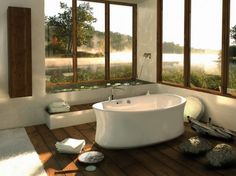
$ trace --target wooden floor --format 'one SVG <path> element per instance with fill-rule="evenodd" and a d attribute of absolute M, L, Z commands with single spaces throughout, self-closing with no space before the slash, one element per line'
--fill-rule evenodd
<path fill-rule="evenodd" d="M 178 138 L 164 143 L 142 148 L 125 150 L 106 150 L 94 145 L 95 131 L 96 123 L 92 123 L 53 130 L 49 130 L 46 125 L 42 125 L 27 127 L 26 130 L 41 160 L 48 175 L 60 175 L 97 176 L 167 176 L 219 176 L 223 175 L 228 176 L 236 176 L 236 166 L 223 169 L 213 169 L 208 166 L 205 156 L 195 157 L 188 157 L 181 154 L 178 147 L 181 142 L 185 139 L 196 134 L 187 126 L 184 134 Z M 55 143 L 68 137 L 82 139 L 86 139 L 86 143 L 85 151 L 92 150 L 97 150 L 103 152 L 106 158 L 101 163 L 97 164 L 97 170 L 94 172 L 86 172 L 84 169 L 86 165 L 82 164 L 77 161 L 77 155 L 73 155 L 61 154 L 56 151 Z M 222 142 L 215 139 L 211 139 L 209 140 L 215 144 Z M 229 144 L 236 146 L 235 142 L 230 142 Z"/>

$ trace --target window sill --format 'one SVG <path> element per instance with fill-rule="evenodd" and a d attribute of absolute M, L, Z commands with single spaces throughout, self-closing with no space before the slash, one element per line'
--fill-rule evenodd
<path fill-rule="evenodd" d="M 133 86 L 138 85 L 149 84 L 152 82 L 149 82 L 141 80 L 134 80 L 128 79 L 130 80 L 120 80 L 102 81 L 87 82 L 79 83 L 65 83 L 51 84 L 47 84 L 46 91 L 47 94 L 58 93 L 65 92 L 69 92 L 87 90 L 93 90 L 101 88 L 105 88 L 115 86 Z"/>
<path fill-rule="evenodd" d="M 169 86 L 181 88 L 194 91 L 202 92 L 211 94 L 225 97 L 236 99 L 236 95 L 228 94 L 223 94 L 219 91 L 207 89 L 194 87 L 185 87 L 182 85 L 174 84 L 167 82 L 158 82 L 158 84 L 168 85 Z"/>

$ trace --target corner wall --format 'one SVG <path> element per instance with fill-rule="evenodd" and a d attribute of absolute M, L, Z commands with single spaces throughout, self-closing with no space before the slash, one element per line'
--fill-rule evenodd
<path fill-rule="evenodd" d="M 52 94 L 46 94 L 45 89 L 45 66 L 44 55 L 45 57 L 44 48 L 44 0 L 0 0 L 0 70 L 0 129 L 19 127 L 45 123 L 45 117 L 44 110 L 47 105 L 51 102 L 61 98 L 69 102 L 71 105 L 76 104 L 80 104 L 92 102 L 102 101 L 107 99 L 111 92 L 109 88 L 105 89 L 89 90 Z M 7 37 L 7 10 L 8 6 L 26 7 L 31 8 L 32 24 L 32 60 L 33 82 L 33 97 L 18 98 L 10 99 L 8 93 L 8 60 Z M 156 85 L 152 86 L 141 86 L 134 88 L 130 87 L 129 86 L 125 92 L 117 92 L 118 97 L 144 94 L 149 88 L 153 93 L 156 89 Z M 136 0 L 132 0 L 129 2 L 133 2 Z"/>
<path fill-rule="evenodd" d="M 203 103 L 205 107 L 205 115 L 203 119 L 203 120 L 207 121 L 210 116 L 211 118 L 213 123 L 223 127 L 231 130 L 236 131 L 236 99 L 215 95 L 207 93 L 190 90 L 181 88 L 164 85 L 159 84 L 158 87 L 158 92 L 161 93 L 171 93 L 180 95 L 185 97 L 189 96 L 193 96 L 199 98 Z"/>

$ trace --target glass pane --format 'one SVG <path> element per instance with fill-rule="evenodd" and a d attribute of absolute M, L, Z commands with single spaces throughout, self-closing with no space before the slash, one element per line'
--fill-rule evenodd
<path fill-rule="evenodd" d="M 191 17 L 192 15 L 191 24 L 191 78 L 190 76 L 191 82 L 191 87 L 207 88 L 205 89 L 219 90 L 221 82 L 221 44 L 222 38 L 221 40 L 222 34 L 222 0 L 192 0 L 192 6 Z"/>
<path fill-rule="evenodd" d="M 110 77 L 111 79 L 120 78 L 131 78 L 132 74 L 132 40 L 133 42 L 132 33 L 132 20 L 133 16 L 132 14 L 133 12 L 132 7 L 128 6 L 116 5 L 110 5 Z"/>
<path fill-rule="evenodd" d="M 77 1 L 77 8 L 78 26 L 77 31 L 78 29 L 77 40 L 78 38 L 77 45 L 77 52 L 78 60 L 77 58 L 78 77 L 78 81 L 102 80 L 106 79 L 105 78 L 105 4 L 101 3 L 82 1 Z"/>
<path fill-rule="evenodd" d="M 163 64 L 162 77 L 163 81 L 171 82 L 172 83 L 183 84 L 184 80 L 183 81 L 183 76 L 184 46 L 184 0 L 164 0 L 163 3 L 163 56 L 162 54 L 163 60 Z"/>
<path fill-rule="evenodd" d="M 46 79 L 47 87 L 50 87 L 51 83 L 67 82 L 71 82 L 73 77 L 72 66 L 72 17 L 71 0 L 63 0 L 59 1 L 55 0 L 45 0 L 45 40 L 45 57 Z"/>
<path fill-rule="evenodd" d="M 229 56 L 229 80 L 227 92 L 236 96 L 236 0 L 231 0 L 230 19 L 230 39 Z"/>

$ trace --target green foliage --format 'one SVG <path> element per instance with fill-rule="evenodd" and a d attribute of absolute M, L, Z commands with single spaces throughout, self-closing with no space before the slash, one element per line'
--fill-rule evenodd
<path fill-rule="evenodd" d="M 191 74 L 190 78 L 191 86 L 196 87 L 204 88 L 214 90 L 219 90 L 219 88 L 221 84 L 221 76 L 219 75 L 213 75 L 207 74 L 201 69 L 196 69 L 192 71 Z"/>
<path fill-rule="evenodd" d="M 131 77 L 132 73 L 132 69 L 130 65 L 128 63 L 127 65 L 123 64 L 122 65 L 116 66 L 112 66 L 111 69 L 111 76 L 110 74 L 111 78 L 115 79 L 113 78 L 126 78 Z"/>
<path fill-rule="evenodd" d="M 117 32 L 113 33 L 112 31 L 110 34 L 111 45 L 111 49 L 118 51 L 121 51 L 125 49 L 132 49 L 132 37 L 128 35 L 124 35 Z"/>
<path fill-rule="evenodd" d="M 169 82 L 183 85 L 184 81 L 183 76 L 183 69 L 181 68 L 173 68 L 171 69 L 163 69 L 162 77 L 163 81 L 165 81 Z"/>
<path fill-rule="evenodd" d="M 179 54 L 183 53 L 183 47 L 178 44 L 176 44 L 172 42 L 164 42 L 163 45 L 163 53 L 174 53 Z"/>
<path fill-rule="evenodd" d="M 72 51 L 72 8 L 67 6 L 68 5 L 64 3 L 60 3 L 60 7 L 63 11 L 62 13 L 58 13 L 58 15 L 47 17 L 46 17 L 45 21 L 45 25 L 47 29 L 46 35 L 48 38 L 48 45 L 46 49 L 49 49 L 53 46 L 48 46 L 51 45 L 57 45 L 56 48 L 61 48 L 58 50 L 56 50 L 56 53 L 60 52 L 64 53 L 63 52 L 67 55 L 71 55 Z M 77 33 L 77 45 L 79 46 L 83 45 L 87 45 L 90 43 L 93 36 L 94 28 L 92 27 L 92 23 L 96 22 L 96 18 L 93 17 L 92 9 L 89 5 L 89 3 L 82 3 L 84 4 L 80 4 L 77 8 L 77 18 L 78 16 L 77 28 L 78 32 Z M 50 35 L 51 37 L 53 39 L 50 39 Z M 49 41 L 49 40 L 53 40 L 54 41 Z"/>
<path fill-rule="evenodd" d="M 163 42 L 163 53 L 178 54 L 182 54 L 184 51 L 184 47 L 179 45 L 180 44 L 176 44 L 172 42 Z M 206 51 L 209 52 L 208 50 L 201 49 L 191 48 L 191 52 L 196 53 L 205 53 Z M 212 51 L 210 52 L 214 52 L 216 51 Z"/>
<path fill-rule="evenodd" d="M 229 69 L 229 82 L 228 86 L 229 88 L 233 88 L 236 89 L 236 64 L 230 64 Z"/>
<path fill-rule="evenodd" d="M 230 46 L 229 49 L 229 57 L 231 62 L 235 62 L 236 60 L 236 46 L 234 45 L 232 46 Z"/>
<path fill-rule="evenodd" d="M 221 77 L 218 75 L 214 75 L 206 74 L 204 70 L 200 68 L 194 68 L 191 73 L 190 80 L 191 86 L 194 87 L 204 88 L 214 90 L 219 90 L 219 86 L 221 85 Z M 183 84 L 184 80 L 183 79 L 183 69 L 179 67 L 179 68 L 174 69 L 170 69 L 164 70 L 163 75 L 163 80 L 172 83 Z M 233 81 L 235 85 L 236 83 L 236 79 L 234 79 Z M 235 72 L 236 74 L 236 69 Z"/>
<path fill-rule="evenodd" d="M 236 25 L 232 27 L 230 31 L 230 36 L 234 41 L 235 44 L 236 42 Z"/>
<path fill-rule="evenodd" d="M 77 9 L 77 46 L 79 47 L 83 45 L 87 46 L 90 44 L 91 46 L 91 39 L 93 38 L 93 34 L 95 30 L 94 31 L 94 27 L 92 27 L 92 24 L 96 22 L 97 20 L 93 15 L 93 8 L 89 6 L 89 3 L 82 3 L 84 4 L 80 4 Z"/>
<path fill-rule="evenodd" d="M 87 69 L 79 68 L 78 71 L 78 80 L 81 81 L 99 80 L 104 80 L 105 78 L 105 68 L 102 66 L 99 67 L 98 65 L 97 68 L 95 70 L 90 67 L 86 68 Z"/>

